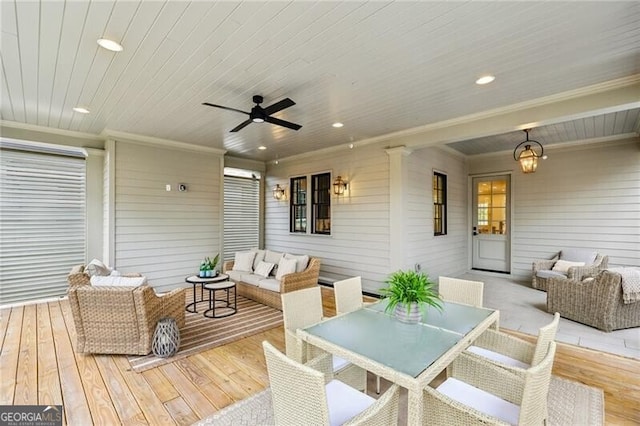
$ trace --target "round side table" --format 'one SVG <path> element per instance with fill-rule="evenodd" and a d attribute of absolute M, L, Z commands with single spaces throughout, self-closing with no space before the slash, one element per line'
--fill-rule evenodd
<path fill-rule="evenodd" d="M 221 273 L 215 277 L 201 277 L 194 275 L 185 278 L 185 282 L 192 284 L 193 288 L 193 302 L 186 304 L 185 310 L 192 313 L 197 313 L 197 303 L 208 301 L 203 298 L 204 289 L 204 285 L 214 283 L 226 281 L 229 279 L 229 275 Z M 198 286 L 200 286 L 200 298 L 198 301 L 196 291 Z"/>
<path fill-rule="evenodd" d="M 209 291 L 209 309 L 204 312 L 203 315 L 209 318 L 221 318 L 233 315 L 237 312 L 237 291 L 235 282 L 229 280 L 220 282 L 204 284 L 204 290 Z M 216 299 L 216 291 L 224 291 L 226 297 L 221 299 Z M 233 300 L 230 299 L 230 290 L 233 289 Z M 218 313 L 216 315 L 216 309 L 218 309 Z"/>

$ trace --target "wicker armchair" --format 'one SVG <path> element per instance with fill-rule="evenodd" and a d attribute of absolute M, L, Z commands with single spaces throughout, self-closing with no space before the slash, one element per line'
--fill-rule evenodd
<path fill-rule="evenodd" d="M 175 318 L 179 328 L 185 326 L 185 288 L 178 289 L 158 297 L 152 288 L 146 285 L 135 287 L 120 287 L 81 285 L 72 285 L 69 289 L 69 300 L 76 331 L 76 352 L 85 353 L 146 355 L 151 352 L 153 334 L 158 320 L 163 317 Z"/>
<path fill-rule="evenodd" d="M 534 261 L 532 265 L 532 287 L 539 290 L 547 291 L 548 282 L 552 278 L 566 278 L 574 280 L 582 280 L 583 278 L 596 275 L 600 270 L 608 268 L 608 256 L 588 250 L 580 249 L 567 249 L 557 253 L 552 259 Z M 569 267 L 566 273 L 553 270 L 554 265 L 559 260 L 583 262 L 586 266 L 575 266 Z"/>
<path fill-rule="evenodd" d="M 326 353 L 315 358 L 305 365 L 288 358 L 266 341 L 263 344 L 271 390 L 275 425 L 376 425 L 385 426 L 398 423 L 399 386 L 393 385 L 377 400 L 337 380 L 333 380 L 330 357 Z"/>
<path fill-rule="evenodd" d="M 288 357 L 302 363 L 315 357 L 320 353 L 317 348 L 307 344 L 297 337 L 295 330 L 313 325 L 322 321 L 323 317 L 323 312 L 321 290 L 319 286 L 287 293 L 281 295 L 285 333 L 285 350 Z M 365 370 L 338 357 L 332 356 L 333 374 L 335 378 L 358 390 L 366 391 L 367 374 Z"/>
<path fill-rule="evenodd" d="M 625 304 L 623 300 L 622 289 L 622 276 L 615 272 L 603 270 L 592 279 L 586 279 L 582 281 L 556 278 L 549 281 L 547 293 L 547 312 L 559 312 L 562 317 L 588 325 L 608 332 L 619 329 L 640 327 L 640 302 Z"/>
<path fill-rule="evenodd" d="M 424 392 L 424 425 L 543 425 L 547 418 L 547 400 L 556 346 L 556 342 L 551 342 L 547 353 L 539 364 L 528 369 L 506 369 L 482 359 L 473 357 L 465 353 L 459 356 L 451 365 L 452 376 L 435 389 L 427 387 Z"/>

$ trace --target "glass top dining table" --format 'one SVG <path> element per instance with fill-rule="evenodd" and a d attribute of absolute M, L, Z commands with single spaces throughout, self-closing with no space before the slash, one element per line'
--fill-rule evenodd
<path fill-rule="evenodd" d="M 430 307 L 423 315 L 419 324 L 407 324 L 399 321 L 390 313 L 385 312 L 387 301 L 383 300 L 353 312 L 333 317 L 315 325 L 297 331 L 298 336 L 304 341 L 347 360 L 409 390 L 409 424 L 422 423 L 422 390 L 434 378 L 484 331 L 491 326 L 498 327 L 499 311 L 448 302 L 443 302 L 442 312 Z"/>

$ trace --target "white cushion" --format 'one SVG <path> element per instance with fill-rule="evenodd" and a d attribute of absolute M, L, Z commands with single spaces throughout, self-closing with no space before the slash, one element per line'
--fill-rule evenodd
<path fill-rule="evenodd" d="M 560 259 L 563 260 L 578 262 L 584 262 L 585 265 L 590 265 L 594 263 L 597 256 L 597 252 L 587 249 L 572 248 L 574 249 L 563 249 L 560 253 Z"/>
<path fill-rule="evenodd" d="M 257 265 L 254 270 L 254 274 L 259 275 L 265 278 L 268 277 L 275 264 L 273 263 L 268 262 L 260 261 Z"/>
<path fill-rule="evenodd" d="M 467 351 L 471 352 L 497 362 L 522 369 L 526 369 L 530 368 L 530 364 L 525 363 L 521 361 L 499 353 L 481 347 L 475 346 L 471 346 L 467 348 Z"/>
<path fill-rule="evenodd" d="M 230 280 L 236 282 L 242 281 L 242 276 L 248 273 L 245 271 L 238 271 L 230 270 L 225 272 L 229 277 Z"/>
<path fill-rule="evenodd" d="M 552 269 L 552 271 L 558 272 L 562 273 L 567 274 L 570 267 L 572 267 L 577 266 L 575 267 L 585 266 L 585 262 L 577 262 L 562 260 L 557 260 Z"/>
<path fill-rule="evenodd" d="M 332 367 L 334 372 L 337 372 L 342 369 L 350 365 L 351 365 L 350 362 L 342 358 L 341 358 L 334 355 L 332 357 Z"/>
<path fill-rule="evenodd" d="M 251 251 L 256 253 L 253 263 L 253 268 L 251 269 L 255 271 L 259 263 L 259 262 L 264 261 L 265 253 L 266 255 L 266 250 L 262 250 L 255 248 L 257 249 L 251 249 Z"/>
<path fill-rule="evenodd" d="M 307 255 L 296 255 L 288 254 L 288 253 L 283 256 L 287 259 L 295 259 L 296 261 L 296 272 L 301 272 L 305 270 L 306 269 L 309 262 L 309 256 Z"/>
<path fill-rule="evenodd" d="M 135 287 L 146 284 L 147 280 L 145 276 L 139 277 L 110 276 L 103 276 L 95 275 L 90 278 L 91 286 L 118 286 Z"/>
<path fill-rule="evenodd" d="M 459 380 L 454 378 L 449 378 L 436 388 L 438 391 L 452 399 L 486 414 L 500 419 L 510 424 L 514 425 L 518 424 L 520 407 L 514 404 Z"/>
<path fill-rule="evenodd" d="M 257 252 L 235 252 L 234 264 L 232 269 L 236 271 L 240 271 L 251 272 L 253 271 L 253 261 Z"/>
<path fill-rule="evenodd" d="M 260 280 L 264 279 L 264 277 L 259 275 L 246 273 L 243 273 L 241 277 L 241 281 L 247 284 L 258 286 Z"/>
<path fill-rule="evenodd" d="M 276 274 L 276 279 L 281 280 L 284 275 L 290 274 L 296 272 L 296 266 L 297 262 L 296 259 L 291 259 L 281 258 L 278 265 L 278 270 Z"/>
<path fill-rule="evenodd" d="M 109 276 L 112 270 L 102 262 L 95 258 L 85 266 L 84 272 L 91 276 Z"/>
<path fill-rule="evenodd" d="M 261 278 L 258 284 L 258 287 L 261 288 L 279 293 L 280 291 L 280 286 L 281 282 L 278 280 L 274 278 L 265 278 L 259 277 Z"/>
<path fill-rule="evenodd" d="M 284 253 L 276 252 L 270 250 L 266 250 L 265 252 L 265 256 L 264 261 L 267 262 L 274 263 L 275 266 L 272 270 L 270 275 L 275 277 L 275 276 L 277 272 L 279 261 L 284 255 Z"/>
<path fill-rule="evenodd" d="M 325 385 L 330 425 L 342 425 L 357 415 L 371 406 L 375 401 L 375 399 L 349 386 L 338 380 L 333 380 Z"/>
<path fill-rule="evenodd" d="M 540 270 L 536 272 L 536 276 L 542 278 L 557 278 L 555 277 L 562 278 L 566 278 L 568 274 L 550 270 Z"/>

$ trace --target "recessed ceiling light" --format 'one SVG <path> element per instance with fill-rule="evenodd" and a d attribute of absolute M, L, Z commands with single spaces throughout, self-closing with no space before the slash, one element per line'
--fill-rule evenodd
<path fill-rule="evenodd" d="M 84 114 L 89 114 L 90 112 L 87 108 L 81 107 L 75 107 L 72 109 L 76 112 Z"/>
<path fill-rule="evenodd" d="M 102 38 L 97 40 L 97 43 L 102 47 L 108 50 L 116 52 L 119 52 L 123 50 L 123 46 L 118 43 L 114 41 L 109 39 Z"/>
<path fill-rule="evenodd" d="M 261 150 L 265 150 L 268 148 L 265 146 L 259 146 L 258 149 Z"/>
<path fill-rule="evenodd" d="M 343 123 L 339 122 L 336 122 L 331 125 L 335 128 L 340 128 L 344 126 Z"/>
<path fill-rule="evenodd" d="M 490 83 L 494 81 L 495 80 L 495 76 L 491 75 L 485 75 L 487 76 L 483 76 L 477 79 L 475 83 L 479 85 L 482 85 Z"/>

